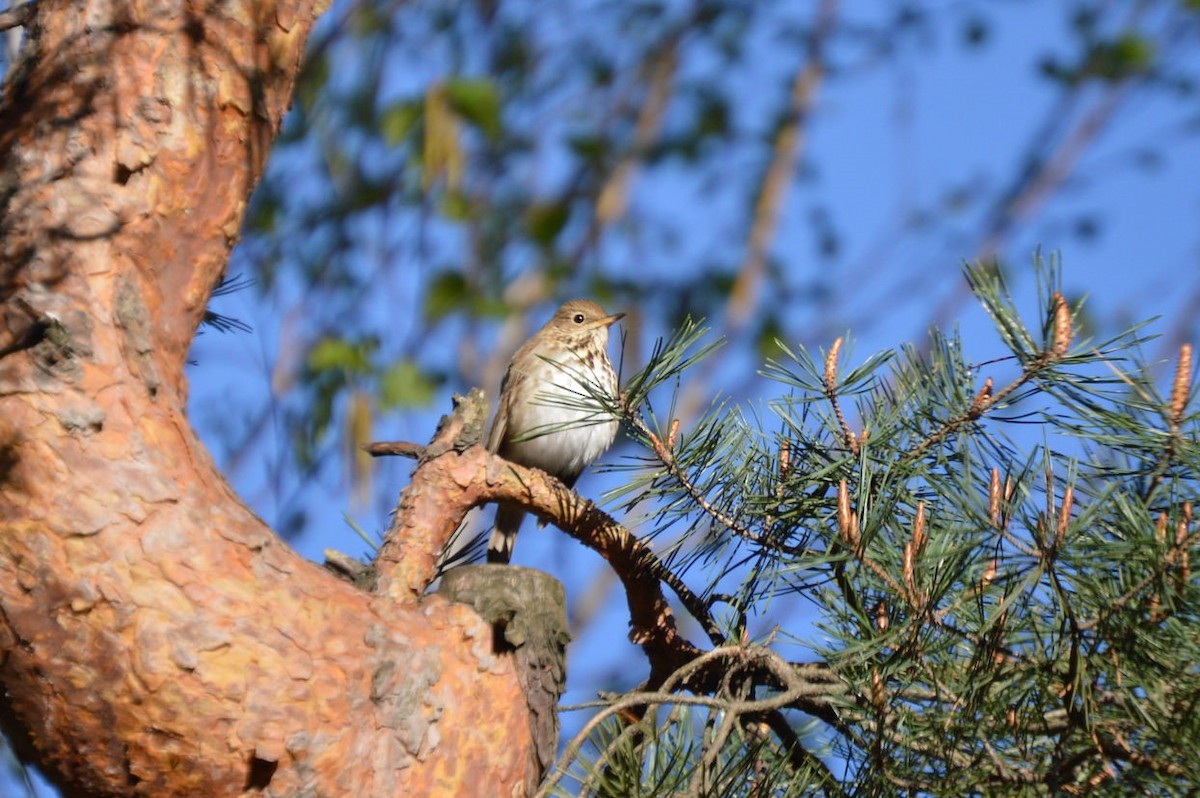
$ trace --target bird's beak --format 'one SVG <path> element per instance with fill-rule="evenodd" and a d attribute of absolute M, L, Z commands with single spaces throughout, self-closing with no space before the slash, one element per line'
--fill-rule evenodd
<path fill-rule="evenodd" d="M 600 324 L 606 328 L 610 327 L 617 322 L 624 318 L 626 314 L 623 312 L 610 315 L 599 320 Z"/>

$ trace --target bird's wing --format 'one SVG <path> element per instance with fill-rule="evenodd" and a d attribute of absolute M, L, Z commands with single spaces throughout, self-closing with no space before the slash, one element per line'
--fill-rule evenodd
<path fill-rule="evenodd" d="M 500 390 L 500 399 L 497 405 L 497 410 L 488 433 L 487 444 L 488 451 L 492 453 L 498 453 L 507 431 L 507 420 L 509 414 L 505 405 L 507 400 L 506 391 L 513 377 L 511 365 L 502 379 Z"/>

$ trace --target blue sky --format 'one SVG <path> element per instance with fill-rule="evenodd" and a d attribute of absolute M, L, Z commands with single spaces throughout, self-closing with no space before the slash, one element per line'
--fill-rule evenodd
<path fill-rule="evenodd" d="M 878 69 L 850 42 L 835 48 L 833 60 L 843 69 L 822 88 L 807 134 L 801 171 L 814 170 L 818 178 L 796 180 L 787 195 L 772 248 L 789 283 L 803 286 L 828 281 L 839 289 L 825 299 L 796 308 L 794 345 L 825 346 L 848 330 L 855 364 L 877 351 L 924 338 L 934 308 L 946 308 L 943 325 L 959 325 L 971 357 L 982 362 L 1002 352 L 984 314 L 969 300 L 945 302 L 962 291 L 961 262 L 977 256 L 980 208 L 968 208 L 955 223 L 928 233 L 902 232 L 920 210 L 938 207 L 955 188 L 986 191 L 1009 180 L 1049 114 L 1077 120 L 1094 111 L 1101 90 L 1083 93 L 1075 108 L 1061 108 L 1062 91 L 1035 74 L 1038 54 L 1061 50 L 1071 15 L 1068 4 L 1039 2 L 945 3 L 930 4 L 948 19 L 931 34 L 904 39 L 891 65 Z M 1036 300 L 1027 265 L 1035 248 L 1061 253 L 1068 295 L 1088 294 L 1088 307 L 1109 333 L 1122 323 L 1162 315 L 1151 329 L 1168 337 L 1146 351 L 1152 358 L 1171 358 L 1179 340 L 1195 340 L 1200 256 L 1200 135 L 1196 100 L 1153 92 L 1131 99 L 1083 152 L 1069 179 L 1005 243 L 1003 254 L 1014 267 L 1014 289 L 1032 316 Z M 352 504 L 338 445 L 316 479 L 302 483 L 288 470 L 272 407 L 305 328 L 303 286 L 296 285 L 264 299 L 253 288 L 214 301 L 214 310 L 250 322 L 253 332 L 198 337 L 190 371 L 192 421 L 246 502 L 273 527 L 298 508 L 309 516 L 306 532 L 293 543 L 301 554 L 319 561 L 326 547 L 363 555 L 366 548 L 342 519 L 345 512 L 370 531 L 381 530 L 412 465 L 407 461 L 382 461 L 374 474 L 375 496 L 365 508 Z M 597 613 L 571 644 L 567 703 L 591 699 L 597 689 L 634 686 L 646 672 L 645 660 L 625 639 L 628 621 L 622 597 L 597 557 L 553 530 L 536 531 L 528 522 L 519 540 L 516 561 L 554 573 L 566 584 L 574 615 Z M 636 181 L 630 214 L 677 219 L 686 239 L 668 255 L 615 240 L 606 251 L 615 272 L 685 275 L 714 252 L 738 253 L 744 241 L 737 179 L 755 165 L 735 160 L 728 163 L 728 182 L 703 186 L 679 168 L 662 167 Z M 764 51 L 782 53 L 778 62 L 763 58 L 757 69 L 728 76 L 741 103 L 766 107 L 778 99 L 778 77 L 795 66 L 769 31 L 757 31 Z M 395 311 L 419 301 L 419 275 L 410 283 L 382 282 L 359 324 L 377 325 L 380 336 L 417 334 L 413 319 Z M 377 439 L 427 440 L 455 385 L 429 407 L 378 419 Z M 818 204 L 840 233 L 843 249 L 832 263 L 815 257 L 812 218 Z M 228 436 L 252 417 L 263 418 L 268 433 L 234 459 Z M 891 4 L 860 0 L 844 5 L 842 21 L 864 23 L 893 11 Z M 965 48 L 957 37 L 972 12 L 987 16 L 991 33 L 982 47 Z M 448 325 L 424 343 L 439 355 L 453 358 L 455 326 Z M 577 485 L 583 495 L 600 498 L 612 477 L 589 473 Z M 1150 143 L 1159 147 L 1160 159 L 1153 168 L 1133 168 L 1133 154 Z M 387 275 L 421 274 L 422 267 L 401 250 Z M 748 375 L 758 366 L 748 351 L 731 357 L 734 371 Z M 779 389 L 753 382 L 743 399 L 755 404 Z M 364 263 L 389 249 L 364 232 Z M 1078 235 L 1081 216 L 1100 222 L 1098 235 Z M 534 173 L 552 181 L 555 159 L 549 155 Z M 250 269 L 246 252 L 237 252 L 230 273 Z M 656 331 L 651 327 L 633 351 L 646 352 Z M 564 734 L 570 734 L 580 720 L 564 717 Z M 412 236 L 414 229 L 401 224 L 389 234 Z M 627 451 L 619 445 L 608 457 L 616 463 Z M 1198 59 L 1194 52 L 1183 55 L 1194 72 Z M 421 85 L 398 80 L 394 92 Z M 716 394 L 719 379 L 698 391 Z M 300 182 L 296 192 L 319 191 Z M 779 619 L 779 607 L 763 625 Z"/>
<path fill-rule="evenodd" d="M 984 47 L 965 48 L 955 39 L 960 26 L 948 23 L 931 36 L 906 41 L 891 67 L 868 70 L 849 46 L 841 55 L 846 71 L 822 90 L 805 145 L 804 164 L 819 173 L 819 185 L 800 179 L 787 195 L 773 249 L 787 269 L 786 279 L 801 285 L 825 278 L 842 286 L 829 302 L 805 305 L 800 344 L 822 347 L 849 329 L 855 363 L 881 349 L 924 338 L 934 308 L 946 308 L 943 324 L 960 328 L 972 357 L 982 361 L 1002 353 L 985 315 L 963 293 L 962 262 L 979 254 L 979 208 L 968 208 L 958 221 L 930 235 L 900 235 L 904 221 L 925 209 L 936 209 L 954 189 L 989 191 L 1008 182 L 1050 115 L 1063 115 L 1068 123 L 1092 113 L 1103 92 L 1083 92 L 1073 108 L 1061 108 L 1062 90 L 1036 75 L 1036 54 L 1060 49 L 1070 20 L 1061 4 L 1006 3 L 988 15 L 993 28 Z M 1155 332 L 1192 331 L 1198 259 L 1196 215 L 1200 140 L 1185 128 L 1195 103 L 1157 93 L 1129 101 L 1082 154 L 1066 184 L 1047 196 L 1001 250 L 1011 264 L 1017 296 L 1033 318 L 1036 299 L 1029 266 L 1035 248 L 1061 253 L 1068 295 L 1089 295 L 1088 308 L 1109 333 L 1125 322 L 1162 314 Z M 598 613 L 572 644 L 567 703 L 592 698 L 596 689 L 634 686 L 646 672 L 643 658 L 625 639 L 627 620 L 623 599 L 596 557 L 553 531 L 536 531 L 529 524 L 521 535 L 516 561 L 552 572 L 568 584 L 575 615 Z M 680 169 L 666 167 L 637 181 L 630 213 L 678 219 L 686 240 L 662 260 L 644 259 L 645 252 L 620 239 L 609 248 L 611 268 L 629 273 L 685 274 L 714 251 L 740 249 L 739 193 L 714 191 Z M 254 336 L 203 336 L 194 349 L 193 404 L 196 420 L 253 390 L 264 351 L 272 360 L 281 347 L 275 307 L 264 307 L 249 290 L 220 302 L 217 309 L 255 323 Z M 364 548 L 340 519 L 346 510 L 367 529 L 380 530 L 411 465 L 384 463 L 374 478 L 387 496 L 366 511 L 351 509 L 344 480 L 326 480 L 303 486 L 312 529 L 295 543 L 301 553 L 319 560 L 326 546 L 361 554 Z M 818 199 L 841 231 L 845 250 L 833 265 L 814 259 L 811 215 Z M 382 419 L 377 437 L 423 441 L 446 404 L 441 401 L 429 410 Z M 247 457 L 238 487 L 270 523 L 279 511 L 276 499 Z M 745 84 L 734 93 L 749 106 L 774 102 L 774 84 L 748 73 L 729 77 Z M 1152 170 L 1131 167 L 1132 153 L 1149 143 L 1160 146 L 1162 159 Z M 862 22 L 881 12 L 879 3 L 848 3 L 845 17 Z M 587 496 L 600 497 L 612 478 L 591 473 L 577 486 Z M 805 613 L 801 604 L 777 607 L 759 623 L 760 634 L 787 612 Z M 1080 216 L 1097 220 L 1101 231 L 1091 238 L 1077 234 Z M 779 390 L 763 384 L 742 398 L 753 404 Z M 736 369 L 754 370 L 754 360 L 746 352 L 733 358 Z M 1153 357 L 1171 357 L 1175 343 L 1147 350 Z M 792 63 L 767 64 L 762 69 L 783 73 Z M 791 626 L 804 635 L 805 619 L 799 616 Z M 618 463 L 624 451 L 619 445 L 607 458 Z M 751 167 L 734 161 L 731 174 Z M 567 734 L 580 721 L 566 717 Z"/>
<path fill-rule="evenodd" d="M 968 208 L 948 233 L 899 235 L 904 221 L 924 209 L 936 209 L 956 187 L 986 191 L 1007 183 L 1050 115 L 1065 114 L 1068 122 L 1092 112 L 1102 92 L 1084 92 L 1073 109 L 1058 108 L 1063 92 L 1035 74 L 1036 54 L 1060 49 L 1069 17 L 1058 3 L 1006 3 L 989 16 L 992 34 L 981 48 L 963 48 L 956 39 L 958 24 L 942 25 L 934 35 L 906 41 L 891 67 L 869 70 L 848 46 L 841 58 L 847 72 L 822 89 L 804 151 L 805 168 L 818 171 L 819 184 L 800 179 L 787 195 L 773 249 L 787 269 L 786 279 L 801 285 L 825 278 L 843 287 L 829 302 L 805 305 L 800 344 L 823 347 L 848 330 L 856 363 L 878 350 L 924 339 L 932 311 L 953 295 L 942 324 L 959 326 L 972 357 L 982 361 L 1002 353 L 985 315 L 963 295 L 961 263 L 979 254 L 978 221 L 984 209 Z M 1036 300 L 1030 267 L 1035 248 L 1062 253 L 1067 293 L 1089 295 L 1088 306 L 1110 333 L 1120 323 L 1162 314 L 1159 333 L 1180 327 L 1195 332 L 1184 307 L 1198 275 L 1197 176 L 1200 172 L 1200 138 L 1180 132 L 1195 103 L 1155 94 L 1131 101 L 1084 151 L 1071 178 L 1005 243 L 1017 295 L 1033 317 Z M 627 620 L 623 599 L 596 557 L 552 530 L 536 532 L 530 523 L 519 538 L 517 562 L 553 572 L 567 584 L 574 615 L 598 613 L 572 643 L 567 702 L 587 700 L 599 689 L 634 686 L 646 672 L 643 658 L 625 639 Z M 686 274 L 713 251 L 737 252 L 742 244 L 737 208 L 745 195 L 704 187 L 682 170 L 667 167 L 637 180 L 630 213 L 676 219 L 687 235 L 669 257 L 645 260 L 645 251 L 618 239 L 609 249 L 611 269 L 636 273 Z M 219 302 L 217 310 L 254 322 L 254 335 L 205 335 L 194 347 L 192 407 L 202 434 L 207 413 L 226 413 L 230 402 L 254 402 L 286 341 L 288 320 L 247 290 Z M 340 518 L 347 511 L 367 530 L 380 530 L 411 465 L 389 461 L 374 474 L 382 496 L 369 509 L 352 508 L 340 466 L 299 490 L 312 522 L 295 547 L 316 560 L 327 546 L 362 555 L 365 548 Z M 245 455 L 235 476 L 240 491 L 270 523 L 278 518 L 281 500 L 262 471 L 274 456 L 263 450 L 261 465 Z M 423 441 L 446 406 L 443 400 L 429 409 L 381 419 L 376 437 Z M 842 233 L 844 252 L 833 265 L 814 258 L 811 213 L 819 200 Z M 751 74 L 730 77 L 746 84 L 734 93 L 749 106 L 774 102 L 776 84 Z M 1130 167 L 1131 153 L 1149 142 L 1160 145 L 1163 159 L 1155 169 Z M 612 478 L 590 473 L 577 486 L 587 496 L 600 497 Z M 845 17 L 862 22 L 881 12 L 879 3 L 849 3 Z M 1090 239 L 1075 234 L 1080 215 L 1099 220 L 1101 232 Z M 805 613 L 799 605 L 777 607 L 759 623 L 760 634 L 787 612 Z M 412 321 L 384 314 L 379 320 L 381 334 Z M 768 398 L 778 388 L 764 385 L 743 397 L 750 404 Z M 736 368 L 752 371 L 757 363 L 745 352 L 732 359 Z M 782 74 L 792 63 L 767 64 L 761 68 Z M 626 450 L 618 446 L 607 459 L 618 463 Z M 731 178 L 751 164 L 731 162 Z M 569 734 L 579 721 L 566 716 L 563 730 Z M 1147 354 L 1168 358 L 1174 345 Z M 406 289 L 379 285 L 391 297 Z M 805 618 L 789 624 L 803 636 Z M 453 346 L 441 335 L 430 346 Z"/>

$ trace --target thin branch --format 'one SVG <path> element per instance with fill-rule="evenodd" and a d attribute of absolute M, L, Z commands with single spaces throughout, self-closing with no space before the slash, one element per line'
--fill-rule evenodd
<path fill-rule="evenodd" d="M 679 425 L 678 418 L 672 421 L 668 441 L 664 441 L 653 432 L 642 418 L 633 412 L 625 412 L 622 417 L 648 440 L 655 455 L 662 464 L 671 478 L 675 480 L 692 501 L 704 512 L 735 535 L 773 551 L 801 557 L 811 556 L 816 553 L 811 549 L 784 544 L 754 530 L 738 521 L 712 504 L 679 466 L 671 447 Z"/>
<path fill-rule="evenodd" d="M 1127 743 L 1122 735 L 1114 732 L 1111 738 L 1102 734 L 1097 741 L 1100 748 L 1104 754 L 1115 759 L 1126 761 L 1133 765 L 1175 777 L 1184 779 L 1194 777 L 1194 771 L 1172 762 L 1149 756 L 1135 750 Z"/>
<path fill-rule="evenodd" d="M 811 109 L 825 74 L 825 43 L 833 29 L 838 4 L 837 0 L 822 0 L 814 29 L 808 41 L 809 58 L 793 79 L 787 118 L 776 133 L 772 157 L 764 176 L 756 202 L 745 254 L 730 296 L 727 319 L 731 329 L 739 330 L 753 317 L 759 305 L 758 299 L 766 270 L 767 250 L 774 235 L 785 193 L 793 178 Z"/>
<path fill-rule="evenodd" d="M 1122 611 L 1152 583 L 1162 578 L 1168 569 L 1174 566 L 1179 555 L 1200 543 L 1200 528 L 1172 545 L 1166 556 L 1151 572 L 1110 603 L 1105 606 L 1104 610 L 1091 619 L 1081 621 L 1078 628 L 1082 632 L 1090 631 L 1118 612 Z"/>
<path fill-rule="evenodd" d="M 653 451 L 668 473 L 700 508 L 713 519 L 739 536 L 757 541 L 761 539 L 760 535 L 741 524 L 708 501 L 701 491 L 691 482 L 679 467 L 674 455 L 670 448 L 654 433 L 640 416 L 630 413 L 627 418 L 628 422 L 650 442 Z"/>
<path fill-rule="evenodd" d="M 948 421 L 924 439 L 904 456 L 905 461 L 915 460 L 931 447 L 966 425 L 975 423 L 1020 388 L 1051 368 L 1066 355 L 1071 339 L 1071 314 L 1065 299 L 1059 291 L 1053 294 L 1053 305 L 1051 311 L 1053 315 L 1054 333 L 1050 342 L 1039 355 L 1024 365 L 1020 375 L 997 393 L 992 393 L 991 378 L 987 380 L 968 408 Z"/>
<path fill-rule="evenodd" d="M 11 7 L 0 12 L 0 31 L 6 30 L 17 27 L 25 26 L 32 17 L 34 9 L 34 2 L 28 1 Z"/>
<path fill-rule="evenodd" d="M 712 785 L 709 778 L 709 774 L 719 759 L 721 752 L 733 730 L 740 725 L 741 712 L 726 710 L 716 733 L 707 745 L 707 749 L 693 771 L 686 795 L 692 797 L 699 798 L 705 791 L 706 787 L 711 789 Z M 745 702 L 745 694 L 735 700 L 739 703 Z"/>
<path fill-rule="evenodd" d="M 410 442 L 396 441 L 365 443 L 361 448 L 373 457 L 390 456 L 399 456 L 414 459 L 419 459 L 424 456 L 426 446 Z"/>
<path fill-rule="evenodd" d="M 681 705 L 709 707 L 737 717 L 748 714 L 768 713 L 797 705 L 805 699 L 841 694 L 844 689 L 841 685 L 822 680 L 808 681 L 771 650 L 759 647 L 725 646 L 705 652 L 671 674 L 658 690 L 631 693 L 603 706 L 602 710 L 591 718 L 569 743 L 536 795 L 544 796 L 565 777 L 571 762 L 575 760 L 589 736 L 607 719 L 640 707 L 643 716 L 652 716 L 651 708 L 662 705 Z M 720 671 L 723 675 L 735 667 L 768 672 L 787 685 L 786 691 L 761 699 L 736 699 L 680 694 L 674 691 L 687 688 L 703 678 L 703 673 Z M 622 730 L 622 735 L 635 734 L 636 724 Z"/>
<path fill-rule="evenodd" d="M 766 715 L 763 721 L 777 737 L 784 748 L 793 770 L 799 771 L 806 767 L 811 768 L 821 774 L 827 795 L 847 796 L 837 778 L 825 763 L 802 744 L 791 725 L 782 713 L 775 711 Z"/>

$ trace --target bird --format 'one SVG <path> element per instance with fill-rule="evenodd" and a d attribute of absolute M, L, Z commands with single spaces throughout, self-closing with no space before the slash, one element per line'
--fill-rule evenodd
<path fill-rule="evenodd" d="M 620 423 L 598 398 L 617 396 L 618 380 L 608 355 L 609 329 L 626 314 L 609 314 L 595 301 L 578 299 L 567 302 L 514 354 L 503 377 L 497 410 L 487 438 L 487 450 L 513 463 L 542 470 L 571 488 L 584 469 L 612 445 Z M 509 563 L 525 510 L 501 504 L 497 509 L 494 528 L 488 544 L 487 559 L 488 563 Z"/>

